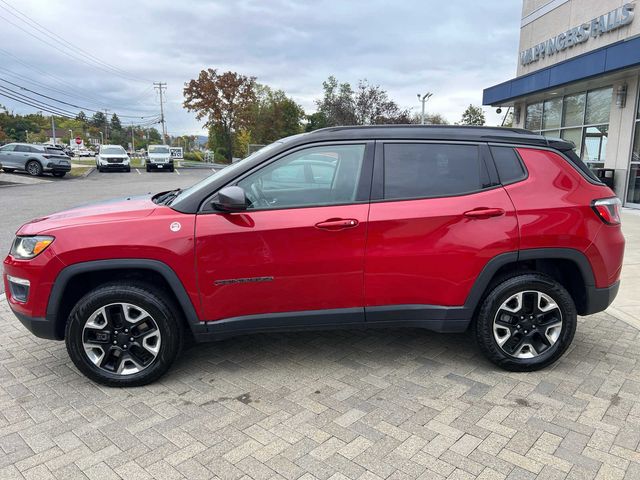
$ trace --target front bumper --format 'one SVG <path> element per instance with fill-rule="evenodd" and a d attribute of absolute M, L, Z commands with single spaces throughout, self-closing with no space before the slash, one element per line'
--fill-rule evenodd
<path fill-rule="evenodd" d="M 588 315 L 604 311 L 614 300 L 617 295 L 620 284 L 620 280 L 608 287 L 604 288 L 597 288 L 594 286 L 586 286 L 586 294 L 585 311 L 579 313 L 582 315 Z"/>
<path fill-rule="evenodd" d="M 13 313 L 24 326 L 32 333 L 36 336 L 41 338 L 53 340 L 63 340 L 56 331 L 54 322 L 50 321 L 45 318 L 39 317 L 31 317 L 25 314 L 18 312 L 11 307 Z"/>
<path fill-rule="evenodd" d="M 173 167 L 173 161 L 168 161 L 170 162 L 148 162 L 147 165 L 149 168 L 162 169 L 169 169 Z"/>
<path fill-rule="evenodd" d="M 129 169 L 131 164 L 127 163 L 128 164 L 123 163 L 101 163 L 99 164 L 101 169 L 111 169 L 116 170 Z"/>

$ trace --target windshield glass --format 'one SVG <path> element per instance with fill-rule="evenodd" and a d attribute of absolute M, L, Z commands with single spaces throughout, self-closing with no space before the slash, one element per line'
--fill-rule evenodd
<path fill-rule="evenodd" d="M 298 136 L 299 135 L 294 135 L 267 145 L 242 160 L 232 164 L 216 172 L 190 187 L 180 192 L 180 193 L 174 200 L 174 202 L 186 198 L 202 188 L 205 188 L 223 174 L 226 175 L 242 168 L 246 162 L 254 158 L 259 153 L 263 153 L 276 147 L 281 145 L 290 139 Z"/>
<path fill-rule="evenodd" d="M 149 145 L 148 153 L 151 154 L 166 154 L 170 153 L 169 148 L 165 146 L 159 146 L 151 145 L 150 147 Z"/>
<path fill-rule="evenodd" d="M 100 153 L 103 154 L 126 154 L 125 150 L 121 147 L 106 147 L 101 149 Z"/>

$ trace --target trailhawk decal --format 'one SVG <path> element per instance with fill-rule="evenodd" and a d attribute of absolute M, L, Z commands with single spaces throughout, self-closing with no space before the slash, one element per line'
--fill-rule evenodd
<path fill-rule="evenodd" d="M 223 279 L 214 281 L 214 285 L 218 286 L 236 284 L 250 283 L 265 282 L 273 281 L 275 277 L 269 276 L 265 276 L 263 277 L 254 277 L 231 279 Z"/>

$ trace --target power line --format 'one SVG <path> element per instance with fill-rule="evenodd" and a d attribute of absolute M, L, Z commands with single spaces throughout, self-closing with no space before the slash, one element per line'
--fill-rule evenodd
<path fill-rule="evenodd" d="M 50 100 L 85 111 L 94 112 L 94 113 L 99 111 L 67 102 L 45 95 L 12 82 L 2 78 L 0 78 L 0 81 L 4 82 L 21 89 Z M 117 117 L 134 118 L 145 119 L 157 117 L 157 115 L 141 116 L 119 115 Z"/>
<path fill-rule="evenodd" d="M 163 101 L 163 90 L 167 91 L 166 90 L 166 83 L 160 82 L 154 82 L 154 88 L 159 91 L 160 99 L 160 103 L 161 119 L 162 127 L 163 141 L 167 142 L 166 141 L 167 134 L 166 130 L 166 126 L 164 114 Z"/>
<path fill-rule="evenodd" d="M 30 17 L 3 0 L 0 0 L 0 2 L 6 6 L 0 5 L 1 8 L 17 19 L 42 35 L 58 44 L 68 51 L 58 50 L 58 51 L 74 59 L 94 68 L 97 68 L 126 79 L 148 83 L 151 81 L 132 76 L 121 69 L 105 62 L 83 49 L 71 43 L 59 35 L 48 29 Z M 54 46 L 46 40 L 36 35 L 4 17 L 0 16 L 5 21 L 52 48 Z M 76 51 L 82 52 L 86 57 L 75 54 Z"/>

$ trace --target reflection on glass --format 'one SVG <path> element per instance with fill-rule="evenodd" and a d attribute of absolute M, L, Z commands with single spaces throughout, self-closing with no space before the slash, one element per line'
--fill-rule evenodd
<path fill-rule="evenodd" d="M 538 103 L 534 104 L 528 105 L 526 109 L 525 128 L 531 130 L 540 130 L 542 123 L 542 103 Z"/>
<path fill-rule="evenodd" d="M 587 95 L 586 114 L 585 124 L 589 124 L 608 123 L 611 105 L 612 95 L 612 87 L 589 91 Z"/>
<path fill-rule="evenodd" d="M 595 127 L 585 127 L 584 142 L 582 155 L 582 159 L 587 162 L 604 162 L 606 157 L 606 148 L 608 136 L 608 124 Z"/>
<path fill-rule="evenodd" d="M 562 122 L 563 126 L 575 126 L 583 124 L 586 97 L 585 93 L 578 93 L 580 94 L 571 95 L 564 97 L 563 121 Z"/>
<path fill-rule="evenodd" d="M 581 127 L 577 128 L 562 129 L 561 133 L 561 138 L 574 143 L 575 147 L 574 149 L 579 157 L 581 155 L 582 139 L 582 128 Z"/>
<path fill-rule="evenodd" d="M 541 132 L 542 135 L 549 138 L 560 138 L 560 130 L 548 130 L 550 131 L 545 131 Z"/>
<path fill-rule="evenodd" d="M 542 126 L 544 130 L 555 128 L 559 128 L 561 119 L 562 103 L 562 98 L 555 98 L 557 99 L 546 100 L 544 103 Z"/>
<path fill-rule="evenodd" d="M 635 203 L 636 204 L 640 204 L 640 165 L 636 164 L 631 164 L 629 171 L 629 177 L 627 195 L 627 202 Z"/>
<path fill-rule="evenodd" d="M 631 161 L 638 162 L 640 162 L 640 122 L 637 122 L 636 125 L 634 137 L 634 144 L 632 152 L 632 157 Z"/>

